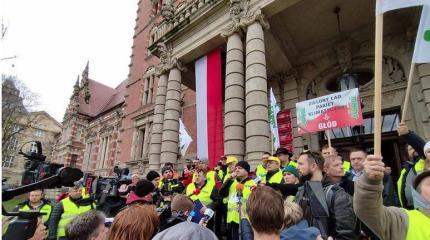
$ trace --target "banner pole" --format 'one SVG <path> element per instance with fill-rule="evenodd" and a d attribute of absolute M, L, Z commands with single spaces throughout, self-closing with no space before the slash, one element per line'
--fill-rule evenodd
<path fill-rule="evenodd" d="M 401 119 L 401 123 L 404 123 L 406 117 L 408 105 L 409 105 L 410 93 L 412 86 L 412 80 L 414 73 L 415 67 L 415 63 L 411 61 L 411 65 L 409 74 L 407 87 L 406 91 L 405 98 L 403 106 Z"/>
<path fill-rule="evenodd" d="M 382 57 L 383 29 L 383 14 L 377 14 L 375 21 L 375 76 L 374 99 L 374 155 L 381 155 L 381 106 L 382 84 Z M 381 0 L 377 0 L 377 4 Z"/>
<path fill-rule="evenodd" d="M 327 137 L 328 143 L 329 148 L 331 149 L 332 147 L 330 134 L 329 130 L 326 130 L 325 132 Z"/>

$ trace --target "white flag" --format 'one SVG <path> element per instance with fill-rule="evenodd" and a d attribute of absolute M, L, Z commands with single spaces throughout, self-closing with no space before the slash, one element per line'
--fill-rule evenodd
<path fill-rule="evenodd" d="M 187 150 L 191 142 L 193 141 L 191 137 L 187 132 L 185 127 L 181 119 L 179 119 L 180 126 L 179 131 L 179 145 L 181 153 L 181 156 L 185 156 Z"/>
<path fill-rule="evenodd" d="M 376 1 L 376 15 L 379 15 L 385 13 L 385 12 L 397 9 L 423 5 L 430 4 L 430 0 L 380 0 Z"/>
<path fill-rule="evenodd" d="M 422 11 L 421 17 L 417 33 L 412 62 L 415 63 L 430 63 L 430 0 L 428 0 L 429 5 L 424 5 Z"/>
<path fill-rule="evenodd" d="M 270 92 L 270 106 L 269 110 L 270 124 L 272 134 L 273 144 L 275 149 L 279 148 L 280 146 L 279 136 L 278 129 L 277 119 L 277 115 L 280 110 L 279 106 L 277 104 L 275 97 L 273 93 L 273 89 L 271 87 Z"/>

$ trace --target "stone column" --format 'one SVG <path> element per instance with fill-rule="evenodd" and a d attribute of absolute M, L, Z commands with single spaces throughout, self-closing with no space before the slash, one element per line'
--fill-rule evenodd
<path fill-rule="evenodd" d="M 180 70 L 175 65 L 170 71 L 167 86 L 166 102 L 165 107 L 161 146 L 160 164 L 168 162 L 172 162 L 174 165 L 177 161 L 178 154 L 179 130 L 179 120 L 181 109 L 180 103 L 181 87 L 181 75 Z"/>
<path fill-rule="evenodd" d="M 422 115 L 422 121 L 424 132 L 424 136 L 422 136 L 426 139 L 430 139 L 430 64 L 426 63 L 428 64 L 421 64 L 417 66 L 418 71 L 416 72 L 418 73 L 422 89 L 423 100 L 425 108 L 424 112 Z"/>
<path fill-rule="evenodd" d="M 162 135 L 164 116 L 166 97 L 167 86 L 168 74 L 164 73 L 159 77 L 157 89 L 156 96 L 154 111 L 153 121 L 149 151 L 149 170 L 160 170 L 160 161 L 161 145 Z"/>
<path fill-rule="evenodd" d="M 270 133 L 268 113 L 268 100 L 267 81 L 265 47 L 263 25 L 268 26 L 264 21 L 261 11 L 257 11 L 253 16 L 251 20 L 247 22 L 246 49 L 246 79 L 245 88 L 246 110 L 246 157 L 253 169 L 260 163 L 262 153 L 266 151 L 270 152 Z"/>
<path fill-rule="evenodd" d="M 243 47 L 242 40 L 240 34 L 235 32 L 229 36 L 227 42 L 226 65 L 225 90 L 224 119 L 224 151 L 226 155 L 234 155 L 240 160 L 244 159 L 245 153 L 245 95 L 244 70 Z"/>

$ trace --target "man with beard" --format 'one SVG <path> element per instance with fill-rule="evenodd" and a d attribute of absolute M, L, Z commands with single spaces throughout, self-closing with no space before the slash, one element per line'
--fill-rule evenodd
<path fill-rule="evenodd" d="M 326 238 L 330 236 L 336 239 L 357 239 L 359 235 L 355 232 L 357 220 L 353 212 L 352 201 L 351 197 L 339 186 L 323 180 L 324 160 L 320 153 L 309 151 L 301 154 L 298 160 L 298 169 L 301 180 L 305 184 L 300 187 L 296 197 L 296 201 L 301 207 L 304 213 L 303 218 L 307 220 L 310 225 L 316 227 L 320 230 L 322 237 Z"/>

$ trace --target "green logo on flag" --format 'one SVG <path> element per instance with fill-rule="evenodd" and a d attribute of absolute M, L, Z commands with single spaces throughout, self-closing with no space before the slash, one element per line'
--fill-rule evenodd
<path fill-rule="evenodd" d="M 430 30 L 425 30 L 423 36 L 424 40 L 430 42 Z"/>
<path fill-rule="evenodd" d="M 357 119 L 358 117 L 358 104 L 357 97 L 352 97 L 350 98 L 351 102 L 350 109 L 350 114 L 352 118 Z"/>

